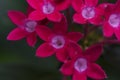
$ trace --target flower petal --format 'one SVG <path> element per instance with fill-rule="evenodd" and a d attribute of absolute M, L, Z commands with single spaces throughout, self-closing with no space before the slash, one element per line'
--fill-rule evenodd
<path fill-rule="evenodd" d="M 84 53 L 85 57 L 89 60 L 87 61 L 92 61 L 93 62 L 97 60 L 100 56 L 102 53 L 103 49 L 103 45 L 101 44 L 96 44 L 91 46 L 85 51 L 85 55 Z"/>
<path fill-rule="evenodd" d="M 7 37 L 7 40 L 19 40 L 26 37 L 28 34 L 26 31 L 20 28 L 16 28 L 10 32 Z"/>
<path fill-rule="evenodd" d="M 85 0 L 85 4 L 89 6 L 96 6 L 98 4 L 98 0 Z"/>
<path fill-rule="evenodd" d="M 27 36 L 27 41 L 28 45 L 32 47 L 36 44 L 37 40 L 37 36 L 35 32 L 31 33 Z"/>
<path fill-rule="evenodd" d="M 115 12 L 120 12 L 120 0 L 117 0 L 115 6 Z"/>
<path fill-rule="evenodd" d="M 36 30 L 37 33 L 40 38 L 46 41 L 48 41 L 49 37 L 53 34 L 52 30 L 47 27 L 43 25 L 41 25 L 37 27 Z"/>
<path fill-rule="evenodd" d="M 76 55 L 82 56 L 83 55 L 82 52 L 83 52 L 81 46 L 76 43 L 72 41 L 71 40 L 67 46 L 67 48 L 69 55 L 69 56 L 72 60 Z"/>
<path fill-rule="evenodd" d="M 98 79 L 96 80 L 101 79 L 99 80 L 106 78 L 107 77 L 104 71 L 98 64 L 92 63 L 91 63 L 88 68 L 87 71 L 88 78 L 89 77 L 94 79 Z"/>
<path fill-rule="evenodd" d="M 85 18 L 84 19 L 80 13 L 75 13 L 73 17 L 73 21 L 79 24 L 85 24 L 87 22 Z"/>
<path fill-rule="evenodd" d="M 68 28 L 66 17 L 63 15 L 62 20 L 60 22 L 56 22 L 54 23 L 54 27 L 53 28 L 54 32 L 59 33 L 66 33 Z"/>
<path fill-rule="evenodd" d="M 33 11 L 35 10 L 30 6 L 28 6 L 27 9 L 26 14 L 27 12 L 27 16 L 28 15 Z"/>
<path fill-rule="evenodd" d="M 76 12 L 80 12 L 81 11 L 81 7 L 85 5 L 84 4 L 83 0 L 72 0 L 72 6 Z"/>
<path fill-rule="evenodd" d="M 64 10 L 68 8 L 70 6 L 71 0 L 52 0 L 54 1 L 56 5 L 56 9 L 59 10 Z"/>
<path fill-rule="evenodd" d="M 55 53 L 55 49 L 50 45 L 48 43 L 44 43 L 40 45 L 36 51 L 36 56 L 40 57 L 44 57 L 42 58 L 47 57 L 48 57 L 54 54 Z"/>
<path fill-rule="evenodd" d="M 42 13 L 44 12 L 38 11 L 34 11 L 29 14 L 29 19 L 34 20 L 38 20 L 36 21 L 42 20 L 46 18 L 45 14 Z"/>
<path fill-rule="evenodd" d="M 73 66 L 73 62 L 71 61 L 66 61 L 68 62 L 64 63 L 60 69 L 60 72 L 65 75 L 68 76 L 73 74 L 73 70 L 74 70 Z"/>
<path fill-rule="evenodd" d="M 87 76 L 85 72 L 81 73 L 80 73 L 76 71 L 75 71 L 73 75 L 73 79 L 71 80 L 87 80 Z"/>
<path fill-rule="evenodd" d="M 59 61 L 64 62 L 69 58 L 68 51 L 65 49 L 60 49 L 62 50 L 59 50 L 56 52 L 56 56 Z"/>
<path fill-rule="evenodd" d="M 95 13 L 96 13 L 94 17 L 91 19 L 89 19 L 90 23 L 94 24 L 95 25 L 99 25 L 103 24 L 104 19 L 103 19 L 102 15 L 103 17 L 104 11 L 104 10 L 100 8 L 95 8 Z"/>
<path fill-rule="evenodd" d="M 112 36 L 114 31 L 113 30 L 113 29 L 109 24 L 108 22 L 105 22 L 103 26 L 103 35 L 106 37 L 111 37 Z"/>
<path fill-rule="evenodd" d="M 114 28 L 115 35 L 119 41 L 120 39 L 120 28 L 116 28 L 115 30 Z"/>
<path fill-rule="evenodd" d="M 79 32 L 69 32 L 67 35 L 68 38 L 73 41 L 78 42 L 83 36 L 84 35 Z"/>
<path fill-rule="evenodd" d="M 39 4 L 41 0 L 27 0 L 27 2 L 32 8 L 37 9 L 39 8 Z"/>
<path fill-rule="evenodd" d="M 59 22 L 60 22 L 62 18 L 62 13 L 61 15 L 58 11 L 54 11 L 53 13 L 47 15 L 47 17 L 50 21 Z"/>
<path fill-rule="evenodd" d="M 103 23 L 103 19 L 102 16 L 98 15 L 95 16 L 95 17 L 89 20 L 90 23 L 96 25 L 101 25 Z"/>
<path fill-rule="evenodd" d="M 22 12 L 18 11 L 14 11 L 10 10 L 8 13 L 9 18 L 11 19 L 14 24 L 18 25 L 18 26 L 23 24 L 23 22 L 26 17 Z"/>

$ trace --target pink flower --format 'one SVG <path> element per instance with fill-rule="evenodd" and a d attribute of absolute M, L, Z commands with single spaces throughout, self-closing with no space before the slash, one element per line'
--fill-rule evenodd
<path fill-rule="evenodd" d="M 29 46 L 34 46 L 37 41 L 37 35 L 35 31 L 37 26 L 37 22 L 33 20 L 29 20 L 26 15 L 25 16 L 22 12 L 16 11 L 9 11 L 8 14 L 9 18 L 11 19 L 13 23 L 17 25 L 17 28 L 14 29 L 8 34 L 7 39 L 10 40 L 19 40 L 25 38 L 26 38 L 26 40 Z"/>
<path fill-rule="evenodd" d="M 117 0 L 119 1 L 115 3 L 117 4 L 106 4 L 107 7 L 105 9 L 105 20 L 103 26 L 103 33 L 105 37 L 111 37 L 114 33 L 115 35 L 119 41 L 120 39 L 120 0 Z"/>
<path fill-rule="evenodd" d="M 27 0 L 27 1 L 31 7 L 35 9 L 32 13 L 31 11 L 31 14 L 29 16 L 30 19 L 35 20 L 42 20 L 46 18 L 51 21 L 60 22 L 60 21 L 62 17 L 61 13 L 59 11 L 66 9 L 69 5 L 70 3 L 70 1 L 68 0 L 59 1 L 59 2 L 55 0 Z"/>
<path fill-rule="evenodd" d="M 60 70 L 63 74 L 67 76 L 72 75 L 72 80 L 87 80 L 87 77 L 91 78 L 95 80 L 104 80 L 102 79 L 106 78 L 106 74 L 105 73 L 99 65 L 94 62 L 100 57 L 100 56 L 102 52 L 102 45 L 98 44 L 97 45 L 93 45 L 87 49 L 82 53 L 79 54 L 75 56 L 74 57 L 73 59 L 68 61 L 64 63 L 60 69 Z"/>
<path fill-rule="evenodd" d="M 66 19 L 67 18 L 63 17 L 62 21 L 58 23 L 58 22 L 54 24 L 54 28 L 52 30 L 47 27 L 42 27 L 36 30 L 40 38 L 44 40 L 46 42 L 42 44 L 41 44 L 37 50 L 36 52 L 36 56 L 41 57 L 47 57 L 53 55 L 55 52 L 56 54 L 56 58 L 57 56 L 58 60 L 63 62 L 67 60 L 69 57 L 69 51 L 68 53 L 69 49 L 71 51 L 77 50 L 76 48 L 80 47 L 78 46 L 76 42 L 77 42 L 81 39 L 82 35 L 81 33 L 77 32 L 67 32 L 67 28 L 68 30 L 67 25 Z"/>
<path fill-rule="evenodd" d="M 97 7 L 98 1 L 99 0 L 73 0 L 72 5 L 74 9 L 77 13 L 74 14 L 73 18 L 74 22 L 81 24 L 86 24 L 84 23 L 90 22 L 91 24 L 98 25 L 102 23 L 102 18 L 103 10 L 101 8 Z"/>

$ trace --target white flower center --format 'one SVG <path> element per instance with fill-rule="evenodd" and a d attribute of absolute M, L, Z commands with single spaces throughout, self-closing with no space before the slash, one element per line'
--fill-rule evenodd
<path fill-rule="evenodd" d="M 94 7 L 84 7 L 82 11 L 82 15 L 84 18 L 89 19 L 93 18 L 95 16 L 95 12 Z"/>
<path fill-rule="evenodd" d="M 79 58 L 79 60 L 78 58 L 74 64 L 74 68 L 79 72 L 82 72 L 86 70 L 87 68 L 87 60 L 84 58 Z"/>
<path fill-rule="evenodd" d="M 117 28 L 120 24 L 120 15 L 116 14 L 111 14 L 109 18 L 108 22 L 113 28 Z"/>
<path fill-rule="evenodd" d="M 51 14 L 55 9 L 55 7 L 49 2 L 45 1 L 44 5 L 43 6 L 43 13 L 47 14 Z"/>
<path fill-rule="evenodd" d="M 52 38 L 51 43 L 52 46 L 57 49 L 63 48 L 65 43 L 65 40 L 63 36 L 56 36 Z"/>
<path fill-rule="evenodd" d="M 37 22 L 32 20 L 27 20 L 26 22 L 25 20 L 24 29 L 28 32 L 34 32 L 35 30 L 35 28 L 37 24 Z"/>

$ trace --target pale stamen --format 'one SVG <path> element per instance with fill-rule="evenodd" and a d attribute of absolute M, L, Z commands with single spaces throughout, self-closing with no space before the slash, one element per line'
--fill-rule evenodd
<path fill-rule="evenodd" d="M 93 18 L 95 16 L 95 12 L 94 7 L 84 7 L 82 11 L 82 15 L 84 18 L 89 19 Z"/>
<path fill-rule="evenodd" d="M 43 13 L 48 14 L 50 14 L 54 12 L 55 8 L 51 3 L 46 0 L 44 0 L 43 11 Z"/>
<path fill-rule="evenodd" d="M 65 40 L 63 36 L 56 36 L 52 38 L 51 43 L 52 46 L 57 49 L 63 48 L 65 43 Z"/>
<path fill-rule="evenodd" d="M 117 28 L 120 24 L 120 15 L 116 14 L 111 14 L 113 15 L 110 15 L 108 22 L 113 28 Z"/>
<path fill-rule="evenodd" d="M 32 20 L 25 20 L 23 28 L 28 32 L 34 32 L 35 30 L 36 25 L 37 27 L 37 22 Z"/>
<path fill-rule="evenodd" d="M 78 58 L 74 64 L 74 68 L 79 72 L 82 72 L 86 70 L 87 68 L 87 60 L 84 58 L 79 58 L 79 60 Z"/>

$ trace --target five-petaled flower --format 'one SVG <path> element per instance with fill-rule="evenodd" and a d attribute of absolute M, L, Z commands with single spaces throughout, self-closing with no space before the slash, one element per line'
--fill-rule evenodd
<path fill-rule="evenodd" d="M 102 22 L 103 9 L 98 7 L 97 8 L 98 0 L 73 0 L 72 3 L 72 5 L 74 9 L 77 13 L 75 13 L 73 17 L 73 21 L 80 24 L 85 24 L 89 22 L 92 24 L 96 25 L 100 25 Z"/>
<path fill-rule="evenodd" d="M 55 53 L 56 53 L 56 55 L 59 61 L 63 61 L 62 62 L 66 61 L 69 57 L 69 52 L 67 51 L 73 51 L 75 47 L 75 50 L 77 46 L 78 47 L 77 43 L 75 42 L 77 42 L 81 39 L 83 35 L 79 32 L 67 32 L 67 28 L 68 30 L 66 19 L 64 15 L 61 22 L 54 23 L 54 26 L 52 30 L 47 27 L 41 27 L 36 30 L 38 35 L 40 35 L 38 36 L 46 42 L 39 46 L 39 47 L 36 52 L 36 56 L 41 57 L 46 57 L 50 56 Z M 72 49 L 69 49 L 70 48 Z"/>
<path fill-rule="evenodd" d="M 106 78 L 106 74 L 105 73 L 99 65 L 94 62 L 100 57 L 100 56 L 102 52 L 103 46 L 100 44 L 96 44 L 98 45 L 93 45 L 91 46 L 87 49 L 81 53 L 78 54 L 74 56 L 75 57 L 71 59 L 64 63 L 60 69 L 60 70 L 63 74 L 67 76 L 72 75 L 72 80 L 87 80 L 87 77 L 97 80 L 101 80 L 105 78 Z"/>
<path fill-rule="evenodd" d="M 13 23 L 17 25 L 17 28 L 16 28 L 9 33 L 7 37 L 8 40 L 18 40 L 22 39 L 26 37 L 26 38 L 28 45 L 33 47 L 35 44 L 37 40 L 37 35 L 35 31 L 37 26 L 38 25 L 36 21 L 28 19 L 27 17 L 28 16 L 19 11 L 9 11 L 8 14 L 9 18 L 11 19 Z"/>
<path fill-rule="evenodd" d="M 106 5 L 105 10 L 105 20 L 103 26 L 103 33 L 105 37 L 111 37 L 114 33 L 115 35 L 119 41 L 120 39 L 120 0 L 117 0 L 119 1 L 115 3 L 117 4 L 103 4 Z"/>
<path fill-rule="evenodd" d="M 71 1 L 69 0 L 60 0 L 62 1 L 58 0 L 27 0 L 27 1 L 31 7 L 35 9 L 34 11 L 30 13 L 29 18 L 33 20 L 42 20 L 46 18 L 51 21 L 58 22 L 60 22 L 62 18 L 62 15 L 59 11 L 66 9 L 68 7 L 69 7 Z"/>

